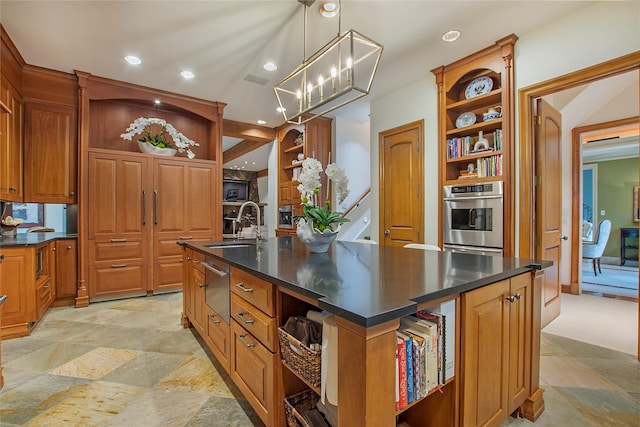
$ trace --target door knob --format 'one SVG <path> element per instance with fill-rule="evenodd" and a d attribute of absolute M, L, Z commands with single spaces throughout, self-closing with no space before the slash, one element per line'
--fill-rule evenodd
<path fill-rule="evenodd" d="M 568 236 L 563 234 L 561 234 L 560 237 L 560 239 L 565 241 L 568 240 Z"/>
<path fill-rule="evenodd" d="M 390 234 L 390 230 L 384 230 L 384 234 L 385 236 L 389 236 Z"/>

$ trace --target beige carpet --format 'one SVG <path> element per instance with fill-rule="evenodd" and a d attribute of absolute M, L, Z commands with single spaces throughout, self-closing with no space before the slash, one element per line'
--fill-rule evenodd
<path fill-rule="evenodd" d="M 544 332 L 611 349 L 634 355 L 637 355 L 638 341 L 638 303 L 619 299 L 598 297 L 590 295 L 581 295 L 561 294 L 561 315 L 541 330 Z"/>

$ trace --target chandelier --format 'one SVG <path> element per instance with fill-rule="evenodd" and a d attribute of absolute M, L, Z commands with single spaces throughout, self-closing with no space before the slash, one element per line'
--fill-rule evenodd
<path fill-rule="evenodd" d="M 339 15 L 338 35 L 310 57 L 306 59 L 306 39 L 307 9 L 315 0 L 298 0 L 304 7 L 304 61 L 274 88 L 280 109 L 287 123 L 301 124 L 327 113 L 369 94 L 370 90 L 383 48 L 383 46 L 354 30 L 350 30 L 340 34 L 341 16 L 341 0 L 338 11 Z"/>

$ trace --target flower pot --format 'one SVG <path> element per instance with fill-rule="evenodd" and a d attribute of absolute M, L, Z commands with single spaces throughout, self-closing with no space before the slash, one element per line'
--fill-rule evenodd
<path fill-rule="evenodd" d="M 300 219 L 297 223 L 297 231 L 296 229 L 297 236 L 308 248 L 310 252 L 317 253 L 322 253 L 326 252 L 331 244 L 337 237 L 341 224 L 338 225 L 338 229 L 334 231 L 329 230 L 325 230 L 321 233 L 313 229 L 313 221 L 308 222 L 304 219 Z"/>
<path fill-rule="evenodd" d="M 17 227 L 11 227 L 3 225 L 1 228 L 1 236 L 4 238 L 16 238 L 17 236 Z"/>
<path fill-rule="evenodd" d="M 137 141 L 141 152 L 154 155 L 167 156 L 174 156 L 177 154 L 177 150 L 172 148 L 163 148 L 155 146 L 145 142 Z"/>

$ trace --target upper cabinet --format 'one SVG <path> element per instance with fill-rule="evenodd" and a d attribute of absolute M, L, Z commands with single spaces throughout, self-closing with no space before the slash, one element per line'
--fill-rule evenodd
<path fill-rule="evenodd" d="M 0 200 L 23 202 L 23 165 L 22 132 L 23 108 L 18 92 L 4 75 L 2 75 L 0 90 Z"/>
<path fill-rule="evenodd" d="M 28 102 L 25 107 L 25 171 L 24 175 L 25 189 L 25 201 L 43 203 L 59 203 L 68 204 L 75 203 L 76 189 L 76 141 L 77 129 L 76 125 L 77 109 L 70 107 Z"/>
<path fill-rule="evenodd" d="M 512 174 L 513 116 L 513 51 L 517 37 L 512 35 L 498 41 L 493 45 L 483 50 L 449 65 L 432 70 L 438 86 L 439 146 L 443 185 L 492 181 L 511 181 Z"/>

